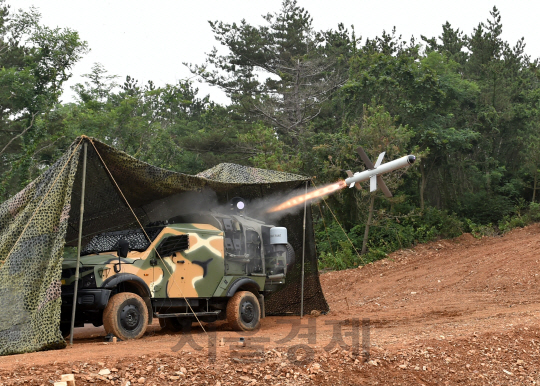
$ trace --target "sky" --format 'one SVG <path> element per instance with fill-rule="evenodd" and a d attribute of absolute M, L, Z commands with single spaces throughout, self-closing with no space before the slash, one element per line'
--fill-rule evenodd
<path fill-rule="evenodd" d="M 73 68 L 73 76 L 66 84 L 62 98 L 63 102 L 72 102 L 74 94 L 69 86 L 84 82 L 83 74 L 89 73 L 94 63 L 101 63 L 110 75 L 118 75 L 121 83 L 128 74 L 143 84 L 150 80 L 159 86 L 193 77 L 183 62 L 201 64 L 205 61 L 205 54 L 218 44 L 215 40 L 207 20 L 239 23 L 242 19 L 253 25 L 264 25 L 261 15 L 279 12 L 282 0 L 210 0 L 202 1 L 170 0 L 51 0 L 6 0 L 13 10 L 22 8 L 26 10 L 33 5 L 42 13 L 42 24 L 52 27 L 68 27 L 79 32 L 81 39 L 87 41 L 91 50 Z M 313 25 L 316 30 L 336 29 L 339 22 L 348 27 L 354 25 L 357 36 L 372 38 L 395 27 L 406 41 L 413 35 L 419 41 L 421 33 L 428 37 L 439 36 L 446 21 L 468 34 L 472 33 L 473 28 L 490 17 L 489 13 L 495 5 L 502 14 L 503 38 L 513 45 L 520 37 L 525 37 L 526 53 L 533 58 L 540 58 L 540 40 L 536 36 L 537 19 L 540 9 L 540 2 L 536 0 L 505 0 L 501 1 L 469 0 L 438 1 L 434 0 L 370 0 L 298 0 L 298 5 L 307 9 L 313 18 Z M 209 94 L 211 99 L 219 103 L 227 103 L 227 98 L 221 90 L 207 85 L 195 83 L 201 97 Z"/>

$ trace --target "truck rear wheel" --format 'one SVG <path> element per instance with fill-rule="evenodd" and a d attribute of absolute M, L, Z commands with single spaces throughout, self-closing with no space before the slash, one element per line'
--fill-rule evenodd
<path fill-rule="evenodd" d="M 258 300 L 254 294 L 248 291 L 239 291 L 230 298 L 227 304 L 226 314 L 227 316 L 227 321 L 234 331 L 250 331 L 258 328 L 260 321 L 260 306 Z"/>
<path fill-rule="evenodd" d="M 145 333 L 148 323 L 148 312 L 146 304 L 141 297 L 133 293 L 126 292 L 114 295 L 109 301 L 103 313 L 103 324 L 106 332 L 113 334 L 121 340 L 138 339 Z"/>

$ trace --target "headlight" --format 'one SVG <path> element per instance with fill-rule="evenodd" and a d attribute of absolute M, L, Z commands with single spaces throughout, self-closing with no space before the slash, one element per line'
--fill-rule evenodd
<path fill-rule="evenodd" d="M 84 277 L 83 278 L 83 288 L 86 288 L 95 287 L 96 283 L 95 281 L 95 277 L 94 273 L 90 273 L 92 274 L 87 275 Z"/>
<path fill-rule="evenodd" d="M 89 288 L 96 287 L 96 281 L 93 266 L 84 266 L 79 268 L 79 281 L 78 288 Z M 62 270 L 62 285 L 68 287 L 74 287 L 75 277 L 75 268 L 70 268 Z"/>
<path fill-rule="evenodd" d="M 96 283 L 94 271 L 94 267 L 82 267 L 80 273 L 80 286 L 83 288 L 89 288 L 96 287 Z"/>
<path fill-rule="evenodd" d="M 237 214 L 241 214 L 244 213 L 245 207 L 245 201 L 244 199 L 239 197 L 235 197 L 230 201 L 231 207 L 232 210 L 236 211 Z"/>

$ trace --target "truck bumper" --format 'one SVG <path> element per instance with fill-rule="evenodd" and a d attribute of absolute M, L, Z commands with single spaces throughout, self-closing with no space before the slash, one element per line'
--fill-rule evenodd
<path fill-rule="evenodd" d="M 78 290 L 77 297 L 77 311 L 90 310 L 103 310 L 106 306 L 108 302 L 110 295 L 112 291 L 109 289 L 82 289 Z M 69 292 L 62 290 L 62 307 L 71 308 L 73 305 L 73 291 Z"/>

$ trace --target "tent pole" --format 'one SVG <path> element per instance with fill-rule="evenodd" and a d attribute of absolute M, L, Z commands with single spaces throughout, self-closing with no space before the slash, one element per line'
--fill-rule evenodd
<path fill-rule="evenodd" d="M 80 209 L 79 230 L 78 240 L 77 259 L 75 273 L 74 291 L 73 300 L 71 323 L 70 328 L 70 346 L 73 346 L 73 335 L 75 318 L 77 298 L 78 291 L 79 271 L 80 260 L 81 252 L 82 230 L 83 222 L 84 206 L 85 192 L 86 172 L 87 154 L 87 143 L 86 140 L 83 146 L 84 150 L 83 161 L 82 184 L 82 188 Z"/>
<path fill-rule="evenodd" d="M 307 200 L 305 200 L 304 202 L 304 206 L 303 229 L 303 242 L 302 259 L 301 282 L 301 318 L 303 318 L 304 314 L 304 266 L 305 258 L 306 236 L 306 218 L 307 204 Z M 307 196 L 308 185 L 308 181 L 306 181 L 305 193 Z"/>

